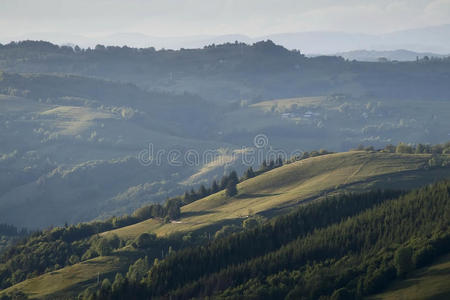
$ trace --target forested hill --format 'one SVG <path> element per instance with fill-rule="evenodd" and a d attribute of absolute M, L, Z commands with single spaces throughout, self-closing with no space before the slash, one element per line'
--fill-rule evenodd
<path fill-rule="evenodd" d="M 438 257 L 450 251 L 450 181 L 445 181 L 388 201 L 389 194 L 377 194 L 329 199 L 321 203 L 305 207 L 290 215 L 278 218 L 275 222 L 223 239 L 216 240 L 206 246 L 190 248 L 174 253 L 164 260 L 153 265 L 141 283 L 126 283 L 118 276 L 111 291 L 106 285 L 99 292 L 100 298 L 111 299 L 122 297 L 139 299 L 145 295 L 164 298 L 181 299 L 211 297 L 225 299 L 280 299 L 285 297 L 289 299 L 352 299 L 374 293 L 384 288 L 395 278 L 403 278 L 416 268 L 427 265 Z M 450 294 L 449 288 L 445 291 L 433 291 L 441 296 Z"/>
<path fill-rule="evenodd" d="M 325 151 L 306 153 L 287 162 L 277 161 L 263 164 L 259 170 L 249 168 L 241 178 L 234 172 L 208 187 L 202 186 L 198 189 L 170 199 L 164 205 L 154 204 L 144 206 L 131 214 L 100 221 L 57 227 L 35 233 L 13 247 L 9 247 L 0 257 L 0 295 L 10 295 L 18 291 L 39 298 L 77 296 L 82 292 L 87 299 L 97 293 L 100 298 L 126 298 L 141 297 L 143 293 L 164 298 L 168 295 L 183 298 L 222 295 L 225 286 L 236 288 L 248 281 L 253 284 L 254 279 L 246 276 L 259 273 L 258 266 L 272 267 L 258 261 L 236 276 L 236 282 L 227 277 L 222 280 L 221 274 L 229 269 L 266 256 L 276 255 L 285 248 L 311 250 L 313 254 L 300 254 L 292 260 L 292 270 L 285 258 L 273 261 L 281 264 L 268 271 L 261 269 L 262 274 L 275 275 L 279 272 L 299 270 L 303 273 L 308 261 L 320 260 L 321 264 L 312 267 L 319 268 L 350 254 L 351 275 L 359 276 L 363 270 L 352 270 L 367 252 L 375 255 L 385 247 L 395 248 L 422 231 L 426 242 L 448 218 L 448 196 L 444 192 L 449 183 L 426 188 L 405 198 L 396 199 L 405 192 L 398 189 L 408 189 L 448 178 L 449 169 L 448 145 L 418 146 L 414 149 L 404 144 L 398 144 L 396 153 L 390 153 L 391 146 L 379 151 L 371 149 L 331 154 Z M 353 217 L 358 225 L 341 231 L 333 231 L 337 224 Z M 336 251 L 337 243 L 316 248 L 316 240 L 343 240 L 342 250 Z M 397 204 L 380 211 L 376 209 L 394 199 L 406 211 L 397 211 Z M 293 274 L 287 289 L 279 292 L 285 295 L 298 283 Z M 401 223 L 401 231 L 397 232 L 395 220 L 407 220 Z M 272 298 L 270 294 L 257 294 L 254 298 Z M 208 277 L 219 278 L 217 283 L 206 282 Z M 373 213 L 357 217 L 369 209 L 374 209 Z M 382 215 L 391 211 L 396 214 L 391 217 Z M 373 292 L 357 290 L 358 295 Z M 324 293 L 332 293 L 336 288 L 329 288 Z M 316 235 L 322 229 L 329 233 Z M 103 284 L 95 284 L 99 277 Z M 359 232 L 365 227 L 369 232 Z M 408 223 L 417 218 L 417 223 Z"/>
<path fill-rule="evenodd" d="M 204 246 L 191 247 L 172 253 L 162 261 L 156 260 L 151 268 L 146 261 L 138 261 L 127 274 L 127 280 L 119 273 L 112 284 L 106 279 L 97 290 L 86 290 L 82 299 L 140 299 L 148 297 L 166 299 L 218 298 L 225 299 L 356 299 L 381 291 L 395 279 L 406 278 L 414 269 L 428 265 L 450 251 L 450 181 L 444 181 L 409 193 L 396 198 L 395 193 L 371 193 L 333 198 L 302 208 L 287 216 L 277 218 L 274 222 L 214 241 Z M 444 290 L 431 289 L 433 295 L 450 296 L 450 289 L 444 286 Z M 142 271 L 148 268 L 148 273 Z"/>
<path fill-rule="evenodd" d="M 60 47 L 47 42 L 24 41 L 0 46 L 0 69 L 13 72 L 54 73 L 66 73 L 99 77 L 135 83 L 145 88 L 154 88 L 182 92 L 187 91 L 200 94 L 206 98 L 219 101 L 243 98 L 255 100 L 266 98 L 292 97 L 300 95 L 321 95 L 339 92 L 360 95 L 396 98 L 427 98 L 439 99 L 449 94 L 450 62 L 449 58 L 411 62 L 400 62 L 375 63 L 348 61 L 339 57 L 320 57 L 308 58 L 297 51 L 290 51 L 269 41 L 263 41 L 250 45 L 242 43 L 231 43 L 207 46 L 201 49 L 159 50 L 152 48 L 106 47 L 99 45 L 93 49 L 83 49 L 64 46 Z"/>

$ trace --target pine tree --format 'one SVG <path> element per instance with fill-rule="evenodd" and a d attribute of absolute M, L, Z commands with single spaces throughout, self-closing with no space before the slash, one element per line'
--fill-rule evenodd
<path fill-rule="evenodd" d="M 232 197 L 236 195 L 238 192 L 236 183 L 232 181 L 229 181 L 226 188 L 226 194 L 228 197 Z"/>
<path fill-rule="evenodd" d="M 244 179 L 246 179 L 253 178 L 255 175 L 254 171 L 253 171 L 252 167 L 249 167 L 246 171 L 244 175 Z"/>
<path fill-rule="evenodd" d="M 276 164 L 276 168 L 277 167 L 283 166 L 283 161 L 281 157 L 282 156 L 278 157 Z"/>
<path fill-rule="evenodd" d="M 198 194 L 200 198 L 202 198 L 208 196 L 209 192 L 208 194 L 208 191 L 203 184 L 202 184 L 200 188 L 199 189 Z"/>
<path fill-rule="evenodd" d="M 183 202 L 187 204 L 192 202 L 190 195 L 190 194 L 186 191 L 183 196 Z"/>
<path fill-rule="evenodd" d="M 221 190 L 226 188 L 226 187 L 228 183 L 228 176 L 224 175 L 221 180 L 220 187 Z"/>
<path fill-rule="evenodd" d="M 236 171 L 233 170 L 230 174 L 228 178 L 228 182 L 230 182 L 234 184 L 237 184 L 239 181 Z"/>
<path fill-rule="evenodd" d="M 192 188 L 190 192 L 190 201 L 192 202 L 198 199 L 198 197 L 196 193 L 193 188 Z"/>
<path fill-rule="evenodd" d="M 219 191 L 219 187 L 216 180 L 214 180 L 211 187 L 211 193 L 215 193 Z"/>
<path fill-rule="evenodd" d="M 267 164 L 266 160 L 263 160 L 260 170 L 264 172 L 265 171 L 266 171 L 268 167 Z"/>

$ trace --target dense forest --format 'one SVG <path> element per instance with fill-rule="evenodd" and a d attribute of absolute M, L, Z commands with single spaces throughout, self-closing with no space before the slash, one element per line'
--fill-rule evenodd
<path fill-rule="evenodd" d="M 126 275 L 117 274 L 114 281 L 104 280 L 97 291 L 88 290 L 82 295 L 86 299 L 122 299 L 163 298 L 180 299 L 209 297 L 232 299 L 279 299 L 285 297 L 289 299 L 354 299 L 379 291 L 395 278 L 401 278 L 416 268 L 429 264 L 437 257 L 450 251 L 450 235 L 448 229 L 450 217 L 450 181 L 445 181 L 398 196 L 399 192 L 373 192 L 360 195 L 345 195 L 327 199 L 321 202 L 304 207 L 289 215 L 280 217 L 271 222 L 209 243 L 204 245 L 173 252 L 163 260 L 155 260 L 154 264 L 141 260 L 137 261 Z M 137 277 L 131 271 L 148 266 L 148 273 Z"/>
<path fill-rule="evenodd" d="M 0 253 L 6 248 L 11 246 L 15 244 L 16 242 L 22 238 L 24 238 L 29 234 L 28 230 L 23 228 L 21 229 L 9 224 L 0 224 Z"/>

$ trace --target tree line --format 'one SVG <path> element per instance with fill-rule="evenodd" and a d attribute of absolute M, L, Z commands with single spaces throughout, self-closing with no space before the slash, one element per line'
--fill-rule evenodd
<path fill-rule="evenodd" d="M 289 299 L 355 299 L 379 291 L 395 278 L 401 278 L 415 269 L 429 264 L 437 257 L 450 251 L 450 181 L 446 180 L 405 194 L 397 192 L 372 192 L 359 195 L 346 195 L 325 200 L 319 203 L 305 206 L 293 214 L 277 218 L 273 221 L 256 228 L 213 241 L 207 245 L 186 248 L 173 253 L 163 260 L 155 262 L 142 277 L 140 282 L 131 284 L 126 276 L 118 275 L 111 285 L 100 286 L 97 291 L 85 293 L 86 299 L 138 299 L 152 297 L 179 299 L 212 297 L 217 298 L 279 299 L 285 297 Z"/>

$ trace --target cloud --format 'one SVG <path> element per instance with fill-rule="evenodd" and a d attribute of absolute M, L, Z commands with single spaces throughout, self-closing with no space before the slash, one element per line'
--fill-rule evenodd
<path fill-rule="evenodd" d="M 450 0 L 375 0 L 369 1 L 361 0 L 229 0 L 67 0 L 0 0 L 0 36 L 12 36 L 32 32 L 60 32 L 93 36 L 107 33 L 124 32 L 138 32 L 158 36 L 177 36 L 203 34 L 217 34 L 238 33 L 256 36 L 279 32 L 308 31 L 320 30 L 325 31 L 335 30 L 356 32 L 379 33 L 414 27 L 450 23 Z"/>
<path fill-rule="evenodd" d="M 424 17 L 429 23 L 438 24 L 446 23 L 450 23 L 450 0 L 434 0 L 436 1 L 431 1 L 426 7 L 424 11 Z"/>

